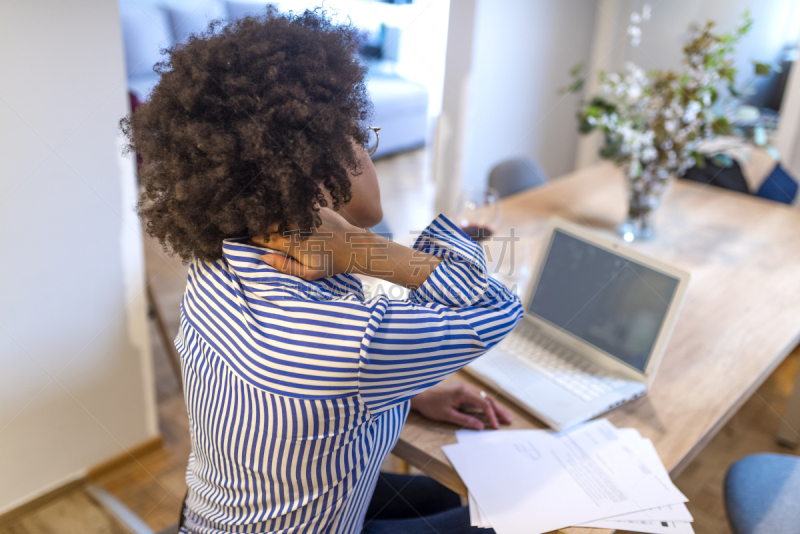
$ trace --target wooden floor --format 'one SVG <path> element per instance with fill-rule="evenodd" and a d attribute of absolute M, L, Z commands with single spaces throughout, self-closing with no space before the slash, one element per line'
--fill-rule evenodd
<path fill-rule="evenodd" d="M 738 459 L 756 452 L 791 452 L 775 444 L 774 440 L 786 400 L 790 392 L 800 357 L 800 350 L 795 350 L 694 461 L 676 480 L 676 484 L 690 498 L 689 507 L 695 518 L 695 531 L 699 534 L 729 533 L 725 518 L 722 497 L 722 482 L 727 468 Z M 169 365 L 163 345 L 151 323 L 151 331 L 161 432 L 164 439 L 164 447 L 106 475 L 95 481 L 116 496 L 152 528 L 157 531 L 177 521 L 181 501 L 186 490 L 184 478 L 190 448 L 187 414 L 180 389 Z M 429 167 L 426 153 L 421 150 L 376 162 L 387 222 L 403 243 L 408 241 L 402 237 L 424 227 L 432 216 L 433 187 L 425 171 Z M 7 525 L 0 525 L 0 534 L 114 534 L 127 532 L 83 490 L 79 488 Z M 145 244 L 148 278 L 172 332 L 177 332 L 179 303 L 185 285 L 186 267 L 165 255 L 158 244 L 149 241 Z"/>

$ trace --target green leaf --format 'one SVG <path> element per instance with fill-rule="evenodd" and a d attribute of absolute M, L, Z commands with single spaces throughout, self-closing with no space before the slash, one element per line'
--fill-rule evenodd
<path fill-rule="evenodd" d="M 770 74 L 771 70 L 770 65 L 761 62 L 753 61 L 754 67 L 754 71 L 757 76 L 766 76 Z"/>
<path fill-rule="evenodd" d="M 730 68 L 721 69 L 720 73 L 720 77 L 732 83 L 735 81 L 736 69 L 728 67 Z"/>
<path fill-rule="evenodd" d="M 580 75 L 583 71 L 585 66 L 585 62 L 581 62 L 572 67 L 570 71 L 570 75 L 574 77 L 576 77 Z"/>
<path fill-rule="evenodd" d="M 601 148 L 599 152 L 600 156 L 605 159 L 614 159 L 618 157 L 622 142 L 621 139 L 615 138 L 615 136 L 607 134 L 605 137 L 605 144 Z"/>
<path fill-rule="evenodd" d="M 726 117 L 717 117 L 712 123 L 712 129 L 715 134 L 720 135 L 730 135 L 732 132 L 732 127 L 730 123 Z"/>
<path fill-rule="evenodd" d="M 694 150 L 691 154 L 694 159 L 695 159 L 696 163 L 696 167 L 699 169 L 705 169 L 706 167 L 706 160 L 703 154 L 700 153 Z"/>
<path fill-rule="evenodd" d="M 737 36 L 740 37 L 748 33 L 752 27 L 754 22 L 749 9 L 748 9 L 742 14 L 743 21 L 741 26 L 736 29 Z"/>

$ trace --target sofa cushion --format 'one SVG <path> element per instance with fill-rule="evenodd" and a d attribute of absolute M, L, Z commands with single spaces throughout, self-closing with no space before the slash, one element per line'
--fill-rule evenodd
<path fill-rule="evenodd" d="M 200 33 L 206 30 L 210 21 L 214 19 L 223 19 L 227 17 L 227 12 L 220 3 L 213 0 L 207 0 L 195 9 L 190 10 L 171 7 L 166 8 L 170 23 L 170 27 L 174 41 L 178 43 L 185 43 L 188 39 L 189 35 Z"/>
<path fill-rule="evenodd" d="M 366 81 L 366 86 L 375 109 L 376 113 L 387 114 L 401 113 L 422 110 L 427 113 L 428 101 L 428 92 L 424 86 L 400 77 L 370 75 Z"/>
<path fill-rule="evenodd" d="M 426 143 L 429 123 L 427 114 L 428 104 L 428 93 L 425 87 L 400 77 L 372 75 L 366 80 L 366 86 L 373 105 L 373 113 L 370 121 L 372 125 L 381 127 L 379 147 L 373 157 L 382 157 L 397 152 L 422 146 Z"/>
<path fill-rule="evenodd" d="M 153 74 L 153 68 L 156 63 L 165 59 L 162 49 L 169 47 L 173 44 L 170 35 L 170 24 L 166 12 L 158 7 L 126 5 L 120 7 L 120 12 L 125 48 L 126 70 L 129 77 Z"/>
<path fill-rule="evenodd" d="M 230 19 L 236 19 L 244 17 L 248 15 L 261 15 L 265 13 L 266 7 L 270 2 L 247 2 L 227 1 L 226 4 L 227 12 Z"/>
<path fill-rule="evenodd" d="M 797 196 L 798 190 L 798 182 L 786 172 L 786 170 L 778 163 L 770 174 L 769 174 L 756 193 L 757 196 L 768 199 L 788 204 L 792 204 Z"/>

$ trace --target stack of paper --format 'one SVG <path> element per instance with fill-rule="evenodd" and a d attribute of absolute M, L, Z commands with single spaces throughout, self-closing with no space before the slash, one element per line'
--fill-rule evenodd
<path fill-rule="evenodd" d="M 684 503 L 688 500 L 672 483 L 651 442 L 641 437 L 635 429 L 618 429 L 603 418 L 560 433 L 544 430 L 529 430 L 486 432 L 458 431 L 458 444 L 443 447 L 445 453 L 469 489 L 469 506 L 473 526 L 492 528 L 499 534 L 536 534 L 572 526 L 607 528 L 652 533 L 693 534 L 690 514 Z"/>

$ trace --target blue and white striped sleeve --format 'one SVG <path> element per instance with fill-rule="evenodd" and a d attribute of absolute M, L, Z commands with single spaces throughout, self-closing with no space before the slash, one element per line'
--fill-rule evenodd
<path fill-rule="evenodd" d="M 405 401 L 434 385 L 484 353 L 509 333 L 521 318 L 523 313 L 519 298 L 498 282 L 488 277 L 483 249 L 441 214 L 423 231 L 413 248 L 444 259 L 420 288 L 411 292 L 407 300 L 390 300 L 385 295 L 372 300 L 373 311 L 362 345 L 359 369 L 359 388 L 362 399 L 373 412 L 379 412 Z"/>

